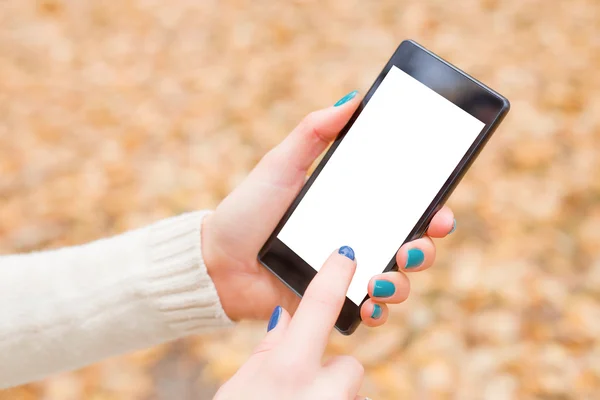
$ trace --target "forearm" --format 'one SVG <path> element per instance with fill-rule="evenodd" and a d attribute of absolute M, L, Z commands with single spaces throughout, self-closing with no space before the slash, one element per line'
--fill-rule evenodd
<path fill-rule="evenodd" d="M 192 213 L 162 221 L 148 227 L 85 245 L 52 251 L 23 255 L 0 257 L 0 388 L 35 380 L 54 372 L 80 367 L 103 358 L 231 324 L 220 304 L 216 291 L 204 265 L 200 249 L 202 213 Z"/>

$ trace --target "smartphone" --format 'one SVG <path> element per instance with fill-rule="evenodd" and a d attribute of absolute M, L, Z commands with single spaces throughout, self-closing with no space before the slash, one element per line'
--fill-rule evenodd
<path fill-rule="evenodd" d="M 360 323 L 360 306 L 368 297 L 368 282 L 373 275 L 397 269 L 395 254 L 401 245 L 424 235 L 433 216 L 443 205 L 507 113 L 510 107 L 507 99 L 413 41 L 408 40 L 401 43 L 383 69 L 348 123 L 342 130 L 259 253 L 259 261 L 298 295 L 302 296 L 310 282 L 333 250 L 345 245 L 352 247 L 356 254 L 357 268 L 335 328 L 345 335 L 352 334 Z"/>

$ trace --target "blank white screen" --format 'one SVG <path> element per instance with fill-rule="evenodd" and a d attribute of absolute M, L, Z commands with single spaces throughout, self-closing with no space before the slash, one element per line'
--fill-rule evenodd
<path fill-rule="evenodd" d="M 336 248 L 346 245 L 354 248 L 358 267 L 346 296 L 358 305 L 367 293 L 368 282 L 372 276 L 382 272 L 483 128 L 485 124 L 399 69 L 393 66 L 278 235 L 279 239 L 317 271 Z"/>

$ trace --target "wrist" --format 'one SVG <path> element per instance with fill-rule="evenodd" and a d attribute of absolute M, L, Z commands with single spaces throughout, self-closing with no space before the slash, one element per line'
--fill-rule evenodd
<path fill-rule="evenodd" d="M 232 296 L 231 286 L 228 282 L 230 277 L 226 267 L 227 264 L 219 247 L 213 233 L 211 222 L 213 214 L 211 213 L 204 217 L 202 221 L 201 238 L 201 249 L 206 269 L 209 276 L 213 282 L 223 309 L 227 316 L 233 321 L 237 322 L 243 318 L 236 305 L 240 301 L 239 296 Z"/>

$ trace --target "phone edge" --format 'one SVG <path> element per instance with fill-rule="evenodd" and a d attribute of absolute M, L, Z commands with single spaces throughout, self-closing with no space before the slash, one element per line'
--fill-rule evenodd
<path fill-rule="evenodd" d="M 436 54 L 421 45 L 413 39 L 405 39 L 398 45 L 381 70 L 384 71 L 393 60 L 399 49 L 404 44 L 410 44 L 418 48 L 461 75 L 476 84 L 501 101 L 502 105 L 501 110 L 493 121 L 489 123 L 489 127 L 485 132 L 482 138 L 468 156 L 467 161 L 460 171 L 458 175 L 440 189 L 442 192 L 441 196 L 437 201 L 433 200 L 427 208 L 433 207 L 416 229 L 415 233 L 407 238 L 403 244 L 421 237 L 425 234 L 432 219 L 436 212 L 443 207 L 480 154 L 510 110 L 511 104 L 507 98 L 485 84 Z M 374 88 L 380 84 L 376 78 L 365 94 L 356 110 L 347 123 L 341 130 L 323 156 L 317 167 L 326 160 L 336 149 L 338 143 L 355 121 L 366 105 L 365 98 Z M 263 251 L 272 236 L 262 245 L 256 259 L 287 287 L 301 299 L 302 295 L 269 267 L 262 259 Z M 360 316 L 345 330 L 340 328 L 336 323 L 333 327 L 344 336 L 348 336 L 355 332 L 362 320 Z M 384 272 L 399 270 L 395 260 L 382 271 Z M 274 231 L 278 230 L 288 212 L 287 210 L 278 223 Z M 368 297 L 368 294 L 358 306 L 359 312 L 361 306 Z M 301 188 L 297 196 L 303 192 Z"/>

